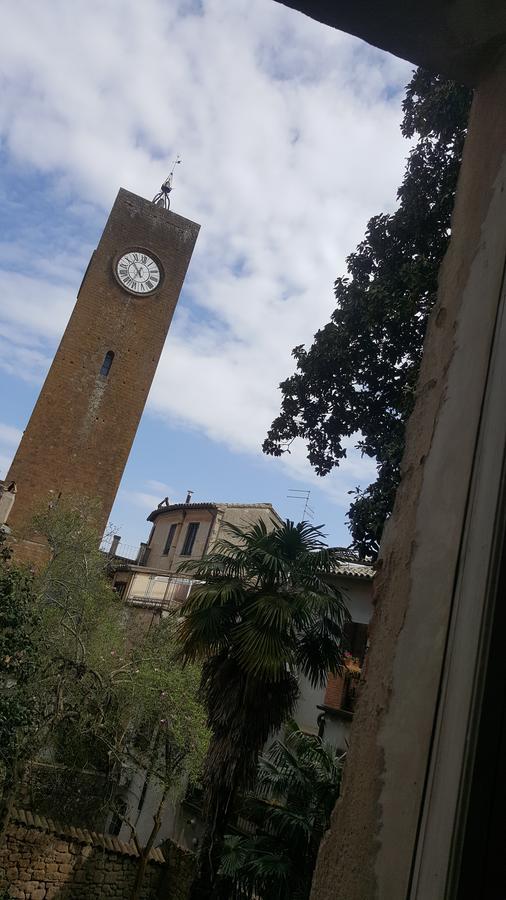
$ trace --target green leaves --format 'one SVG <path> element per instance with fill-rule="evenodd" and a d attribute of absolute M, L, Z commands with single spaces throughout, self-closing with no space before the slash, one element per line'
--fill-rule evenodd
<path fill-rule="evenodd" d="M 252 893 L 265 900 L 305 900 L 309 897 L 312 875 L 320 841 L 329 824 L 330 814 L 338 794 L 341 775 L 342 760 L 334 749 L 316 737 L 307 735 L 300 731 L 293 721 L 287 724 L 284 740 L 274 742 L 265 758 L 261 758 L 254 792 L 245 799 L 240 821 L 246 820 L 254 834 L 235 833 L 227 835 L 222 854 L 220 874 L 232 897 L 251 897 Z"/>
<path fill-rule="evenodd" d="M 0 534 L 0 776 L 4 775 L 16 758 L 21 744 L 29 733 L 37 708 L 36 700 L 31 689 L 32 681 L 39 673 L 37 629 L 39 621 L 36 608 L 33 576 L 27 569 L 14 567 L 10 563 L 10 554 L 5 545 L 5 538 Z"/>
<path fill-rule="evenodd" d="M 158 624 L 154 623 L 142 640 L 138 640 L 126 664 L 113 679 L 114 698 L 121 711 L 121 719 L 117 726 L 113 720 L 109 739 L 111 748 L 124 769 L 135 769 L 141 764 L 164 786 L 170 785 L 174 792 L 181 788 L 186 780 L 195 781 L 199 776 L 209 739 L 204 708 L 198 698 L 201 671 L 198 665 L 188 663 L 184 668 L 178 657 L 177 620 L 172 616 L 166 616 Z M 170 755 L 153 753 L 153 736 L 157 734 L 165 739 Z M 144 735 L 145 741 L 136 740 L 135 752 L 132 744 L 132 735 Z M 130 727 L 125 731 L 125 723 Z"/>
<path fill-rule="evenodd" d="M 0 549 L 0 775 L 19 769 L 21 773 L 29 760 L 37 760 L 42 750 L 60 766 L 52 781 L 46 780 L 38 798 L 49 814 L 74 816 L 85 771 L 88 782 L 93 772 L 100 787 L 97 802 L 105 806 L 119 789 L 117 781 L 118 770 L 124 778 L 144 767 L 157 782 L 176 791 L 187 781 L 197 780 L 209 741 L 205 710 L 198 698 L 201 673 L 200 665 L 189 662 L 184 668 L 178 657 L 177 624 L 170 616 L 146 630 L 119 600 L 107 577 L 105 556 L 98 550 L 99 541 L 88 508 L 79 501 L 69 499 L 39 513 L 36 523 L 37 531 L 46 537 L 51 552 L 48 562 L 35 576 L 9 563 Z M 215 609 L 225 609 L 230 600 L 225 591 Z"/>
<path fill-rule="evenodd" d="M 274 420 L 262 447 L 265 453 L 278 456 L 287 451 L 296 437 L 306 441 L 308 459 L 319 475 L 325 475 L 346 456 L 346 440 L 360 436 L 355 446 L 378 462 L 378 479 L 366 491 L 357 493 L 348 514 L 354 547 L 363 555 L 376 556 L 384 522 L 391 511 L 400 473 L 405 423 L 413 407 L 416 383 L 427 319 L 436 299 L 438 270 L 448 243 L 453 203 L 471 96 L 469 90 L 418 68 L 408 86 L 404 104 L 403 135 L 418 138 L 407 159 L 404 180 L 398 192 L 399 206 L 392 215 L 380 214 L 369 221 L 364 239 L 347 259 L 347 274 L 335 280 L 336 308 L 329 323 L 317 332 L 309 350 L 300 345 L 292 350 L 298 370 L 280 385 L 282 396 L 280 415 Z"/>

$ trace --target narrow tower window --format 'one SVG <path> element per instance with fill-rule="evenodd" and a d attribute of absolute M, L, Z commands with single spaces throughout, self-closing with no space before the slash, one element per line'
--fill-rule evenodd
<path fill-rule="evenodd" d="M 190 523 L 187 529 L 185 539 L 181 553 L 182 556 L 191 556 L 197 532 L 199 528 L 199 523 Z"/>
<path fill-rule="evenodd" d="M 168 554 L 172 545 L 173 540 L 176 532 L 177 524 L 173 522 L 170 526 L 167 537 L 163 552 L 164 556 Z"/>
<path fill-rule="evenodd" d="M 113 351 L 108 351 L 105 356 L 100 372 L 101 376 L 107 377 L 108 375 L 115 355 Z"/>

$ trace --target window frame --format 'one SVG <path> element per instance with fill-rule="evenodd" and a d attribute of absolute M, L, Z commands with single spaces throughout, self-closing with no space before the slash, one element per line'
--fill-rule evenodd
<path fill-rule="evenodd" d="M 171 523 L 169 528 L 162 553 L 162 555 L 168 555 L 170 551 L 172 545 L 176 534 L 178 523 Z"/>
<path fill-rule="evenodd" d="M 108 350 L 105 355 L 100 371 L 100 375 L 104 378 L 107 378 L 110 372 L 112 365 L 114 361 L 115 355 L 114 351 Z"/>
<path fill-rule="evenodd" d="M 180 555 L 191 557 L 197 535 L 201 522 L 190 522 L 187 526 L 185 536 L 181 550 Z"/>

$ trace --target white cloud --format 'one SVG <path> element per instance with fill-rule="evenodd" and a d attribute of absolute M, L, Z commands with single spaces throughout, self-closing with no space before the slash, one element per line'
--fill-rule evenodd
<path fill-rule="evenodd" d="M 14 426 L 6 424 L 0 422 L 0 444 L 17 446 L 22 436 L 22 431 Z"/>
<path fill-rule="evenodd" d="M 293 478 L 304 483 L 305 490 L 309 489 L 313 498 L 312 503 L 316 503 L 318 492 L 324 492 L 335 504 L 343 509 L 347 509 L 350 504 L 350 498 L 349 491 L 354 489 L 358 485 L 364 486 L 374 480 L 376 472 L 376 466 L 374 461 L 361 455 L 354 447 L 356 441 L 348 438 L 344 443 L 347 449 L 347 457 L 342 460 L 339 468 L 335 469 L 323 479 L 315 474 L 307 462 L 305 446 L 302 441 L 298 440 L 291 446 L 290 451 L 283 459 L 285 471 Z"/>
<path fill-rule="evenodd" d="M 161 501 L 167 496 L 171 502 L 176 502 L 174 499 L 175 491 L 166 483 L 152 479 L 148 479 L 140 485 L 140 490 L 121 490 L 121 496 L 126 502 L 133 505 L 143 511 L 147 515 L 158 506 Z"/>
<path fill-rule="evenodd" d="M 0 422 L 0 478 L 4 478 L 9 468 L 17 446 L 22 436 L 21 430 L 7 423 Z"/>
<path fill-rule="evenodd" d="M 152 479 L 147 479 L 146 486 L 156 492 L 161 496 L 165 496 L 171 493 L 172 489 L 164 482 L 159 481 Z"/>
<path fill-rule="evenodd" d="M 128 502 L 134 505 L 141 510 L 147 515 L 148 514 L 157 507 L 163 497 L 158 494 L 140 491 L 122 491 L 122 497 Z"/>
<path fill-rule="evenodd" d="M 90 221 L 100 208 L 102 220 L 120 184 L 149 198 L 156 192 L 176 151 L 184 158 L 178 170 L 172 208 L 203 225 L 187 281 L 190 301 L 177 315 L 150 396 L 150 409 L 159 417 L 188 425 L 240 452 L 256 453 L 279 406 L 278 382 L 293 371 L 292 346 L 309 340 L 333 309 L 332 282 L 362 234 L 368 216 L 393 206 L 406 150 L 398 132 L 399 104 L 388 97 L 409 78 L 409 66 L 269 0 L 206 0 L 197 8 L 163 0 L 94 0 L 18 1 L 9 8 L 0 33 L 0 77 L 3 81 L 0 138 L 13 164 L 50 176 L 55 199 L 69 204 L 64 220 L 52 223 L 53 249 L 35 229 L 28 233 L 25 257 L 32 264 L 29 276 L 18 271 L 24 260 L 18 244 L 0 243 L 1 331 L 10 353 L 0 353 L 3 367 L 24 377 L 40 380 L 70 312 L 90 247 L 79 248 L 74 234 L 67 235 L 67 219 Z M 354 453 L 336 476 L 317 484 L 344 506 L 347 486 L 373 475 L 373 464 Z M 293 477 L 314 481 L 301 447 L 282 463 Z M 156 492 L 137 493 L 137 503 L 147 505 Z"/>
<path fill-rule="evenodd" d="M 11 462 L 11 456 L 7 454 L 0 452 L 0 478 L 4 478 L 10 466 Z"/>

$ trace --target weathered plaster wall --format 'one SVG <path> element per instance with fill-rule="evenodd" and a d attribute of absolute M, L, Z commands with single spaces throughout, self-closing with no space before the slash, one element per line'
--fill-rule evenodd
<path fill-rule="evenodd" d="M 216 510 L 200 509 L 191 507 L 187 509 L 180 509 L 164 513 L 156 518 L 153 532 L 149 546 L 150 550 L 148 561 L 149 567 L 163 571 L 175 571 L 180 564 L 189 558 L 181 556 L 181 552 L 189 523 L 199 523 L 199 527 L 192 551 L 192 557 L 197 558 L 202 556 L 208 540 L 209 532 L 216 515 Z M 170 528 L 173 524 L 177 525 L 169 553 L 164 553 L 165 546 Z"/>
<path fill-rule="evenodd" d="M 323 843 L 313 885 L 312 900 L 406 900 L 428 763 L 461 538 L 506 254 L 506 59 L 480 85 L 473 105 L 453 220 L 453 238 L 441 271 L 439 297 L 427 335 L 415 409 L 409 424 L 402 479 L 394 512 L 383 539 L 380 568 L 375 581 L 375 610 L 365 684 L 354 720 L 342 797 L 335 809 L 331 829 Z"/>
<path fill-rule="evenodd" d="M 146 562 L 150 569 L 156 569 L 162 572 L 176 572 L 180 564 L 186 562 L 190 557 L 181 555 L 189 523 L 198 523 L 199 527 L 191 555 L 191 559 L 198 559 L 213 548 L 216 540 L 230 537 L 226 530 L 226 525 L 231 524 L 246 527 L 260 521 L 264 522 L 268 528 L 272 526 L 272 522 L 280 521 L 278 516 L 270 504 L 217 504 L 210 509 L 194 504 L 174 509 L 169 508 L 156 517 L 149 544 L 149 555 Z M 163 553 L 172 523 L 177 526 L 169 552 Z"/>
<path fill-rule="evenodd" d="M 220 531 L 217 537 L 218 539 L 231 537 L 227 534 L 225 526 L 229 524 L 238 526 L 242 528 L 250 526 L 258 522 L 263 522 L 270 531 L 273 522 L 277 524 L 280 520 L 278 515 L 270 505 L 253 504 L 250 506 L 244 506 L 231 504 L 223 508 L 223 514 L 220 520 Z"/>

